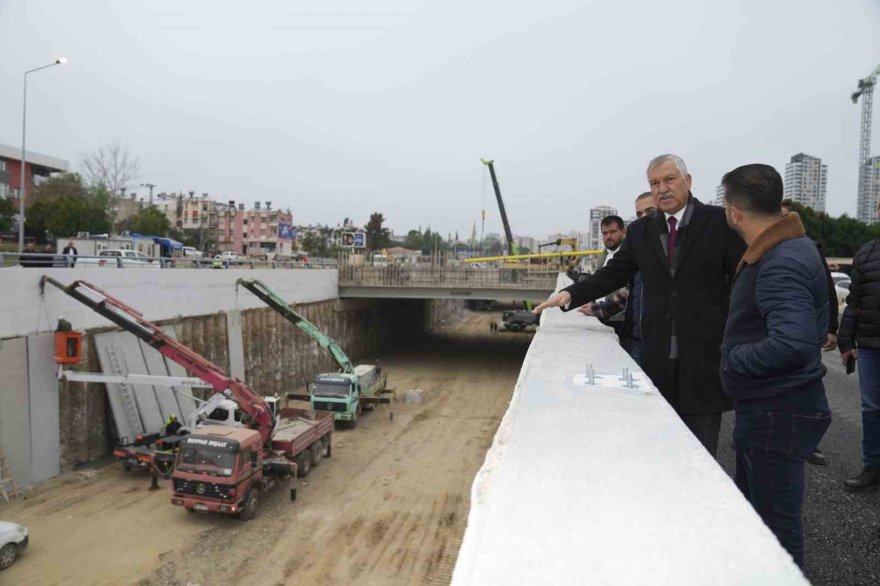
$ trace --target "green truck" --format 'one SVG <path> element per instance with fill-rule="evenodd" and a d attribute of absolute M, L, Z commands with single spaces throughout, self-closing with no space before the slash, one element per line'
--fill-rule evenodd
<path fill-rule="evenodd" d="M 318 374 L 309 385 L 309 394 L 305 395 L 290 393 L 286 394 L 289 399 L 304 400 L 311 402 L 312 409 L 333 412 L 336 421 L 345 421 L 352 427 L 357 426 L 357 420 L 364 411 L 373 410 L 377 404 L 391 404 L 394 398 L 394 391 L 387 388 L 387 376 L 382 370 L 381 363 L 354 365 L 336 342 L 327 336 L 317 327 L 295 311 L 281 298 L 258 279 L 238 279 L 235 285 L 245 288 L 256 296 L 294 325 L 306 333 L 322 347 L 327 348 L 340 368 L 340 372 Z"/>

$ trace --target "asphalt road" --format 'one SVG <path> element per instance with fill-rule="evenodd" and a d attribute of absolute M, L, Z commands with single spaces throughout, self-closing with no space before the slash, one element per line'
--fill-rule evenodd
<path fill-rule="evenodd" d="M 826 391 L 832 411 L 833 421 L 820 446 L 830 462 L 826 467 L 807 464 L 804 516 L 806 559 L 806 575 L 815 586 L 845 586 L 880 585 L 880 490 L 854 494 L 843 490 L 843 480 L 861 471 L 861 411 L 857 374 L 846 376 L 838 351 L 825 355 L 825 364 L 828 370 L 825 380 Z M 729 439 L 732 433 L 733 417 L 729 413 L 724 416 L 718 460 L 732 477 L 734 473 L 734 454 Z"/>

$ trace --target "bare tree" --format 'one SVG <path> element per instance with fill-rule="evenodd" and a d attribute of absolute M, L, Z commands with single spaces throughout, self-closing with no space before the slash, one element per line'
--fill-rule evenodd
<path fill-rule="evenodd" d="M 88 183 L 94 186 L 102 185 L 115 197 L 123 193 L 126 186 L 138 177 L 140 169 L 138 161 L 120 141 L 116 140 L 100 146 L 95 152 L 82 154 L 82 165 L 84 169 L 84 175 Z"/>

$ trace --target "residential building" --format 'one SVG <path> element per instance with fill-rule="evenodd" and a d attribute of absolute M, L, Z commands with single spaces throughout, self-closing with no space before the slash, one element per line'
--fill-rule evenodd
<path fill-rule="evenodd" d="M 823 164 L 820 158 L 810 156 L 803 153 L 799 153 L 791 157 L 791 161 L 785 165 L 784 192 L 783 197 L 789 199 L 820 212 L 825 212 L 827 181 L 827 165 Z"/>
<path fill-rule="evenodd" d="M 618 211 L 614 208 L 609 206 L 598 206 L 590 209 L 589 216 L 589 231 L 585 249 L 592 250 L 599 250 L 604 248 L 601 232 L 601 220 L 610 215 L 618 215 Z"/>
<path fill-rule="evenodd" d="M 527 249 L 532 252 L 537 252 L 537 244 L 535 238 L 527 236 L 515 236 L 514 239 L 515 244 L 518 250 Z"/>
<path fill-rule="evenodd" d="M 25 205 L 31 205 L 33 189 L 49 179 L 52 174 L 69 171 L 69 162 L 64 160 L 30 151 L 26 151 L 25 174 L 26 194 Z M 0 143 L 0 198 L 18 198 L 21 180 L 21 148 Z"/>
<path fill-rule="evenodd" d="M 273 210 L 270 202 L 265 202 L 265 208 L 257 201 L 251 210 L 246 210 L 244 203 L 239 203 L 236 209 L 234 201 L 230 201 L 225 210 L 217 211 L 218 223 L 218 232 L 217 245 L 219 250 L 228 250 L 243 256 L 263 256 L 269 258 L 291 256 L 296 233 L 293 227 L 291 211 Z"/>
<path fill-rule="evenodd" d="M 712 203 L 712 205 L 724 207 L 724 189 L 723 185 L 718 185 L 716 188 L 716 194 L 715 198 Z"/>
<path fill-rule="evenodd" d="M 862 221 L 870 223 L 878 222 L 878 204 L 880 204 L 880 156 L 875 156 L 867 159 L 865 163 L 864 176 L 864 194 L 860 194 L 858 203 L 857 218 Z"/>

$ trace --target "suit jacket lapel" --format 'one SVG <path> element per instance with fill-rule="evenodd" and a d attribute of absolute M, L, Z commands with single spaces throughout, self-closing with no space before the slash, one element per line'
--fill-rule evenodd
<path fill-rule="evenodd" d="M 688 255 L 694 247 L 694 244 L 700 234 L 705 227 L 708 217 L 704 204 L 692 196 L 693 202 L 693 209 L 691 217 L 684 233 L 678 236 L 684 238 L 679 247 L 679 251 L 676 259 L 676 269 L 681 266 Z"/>

